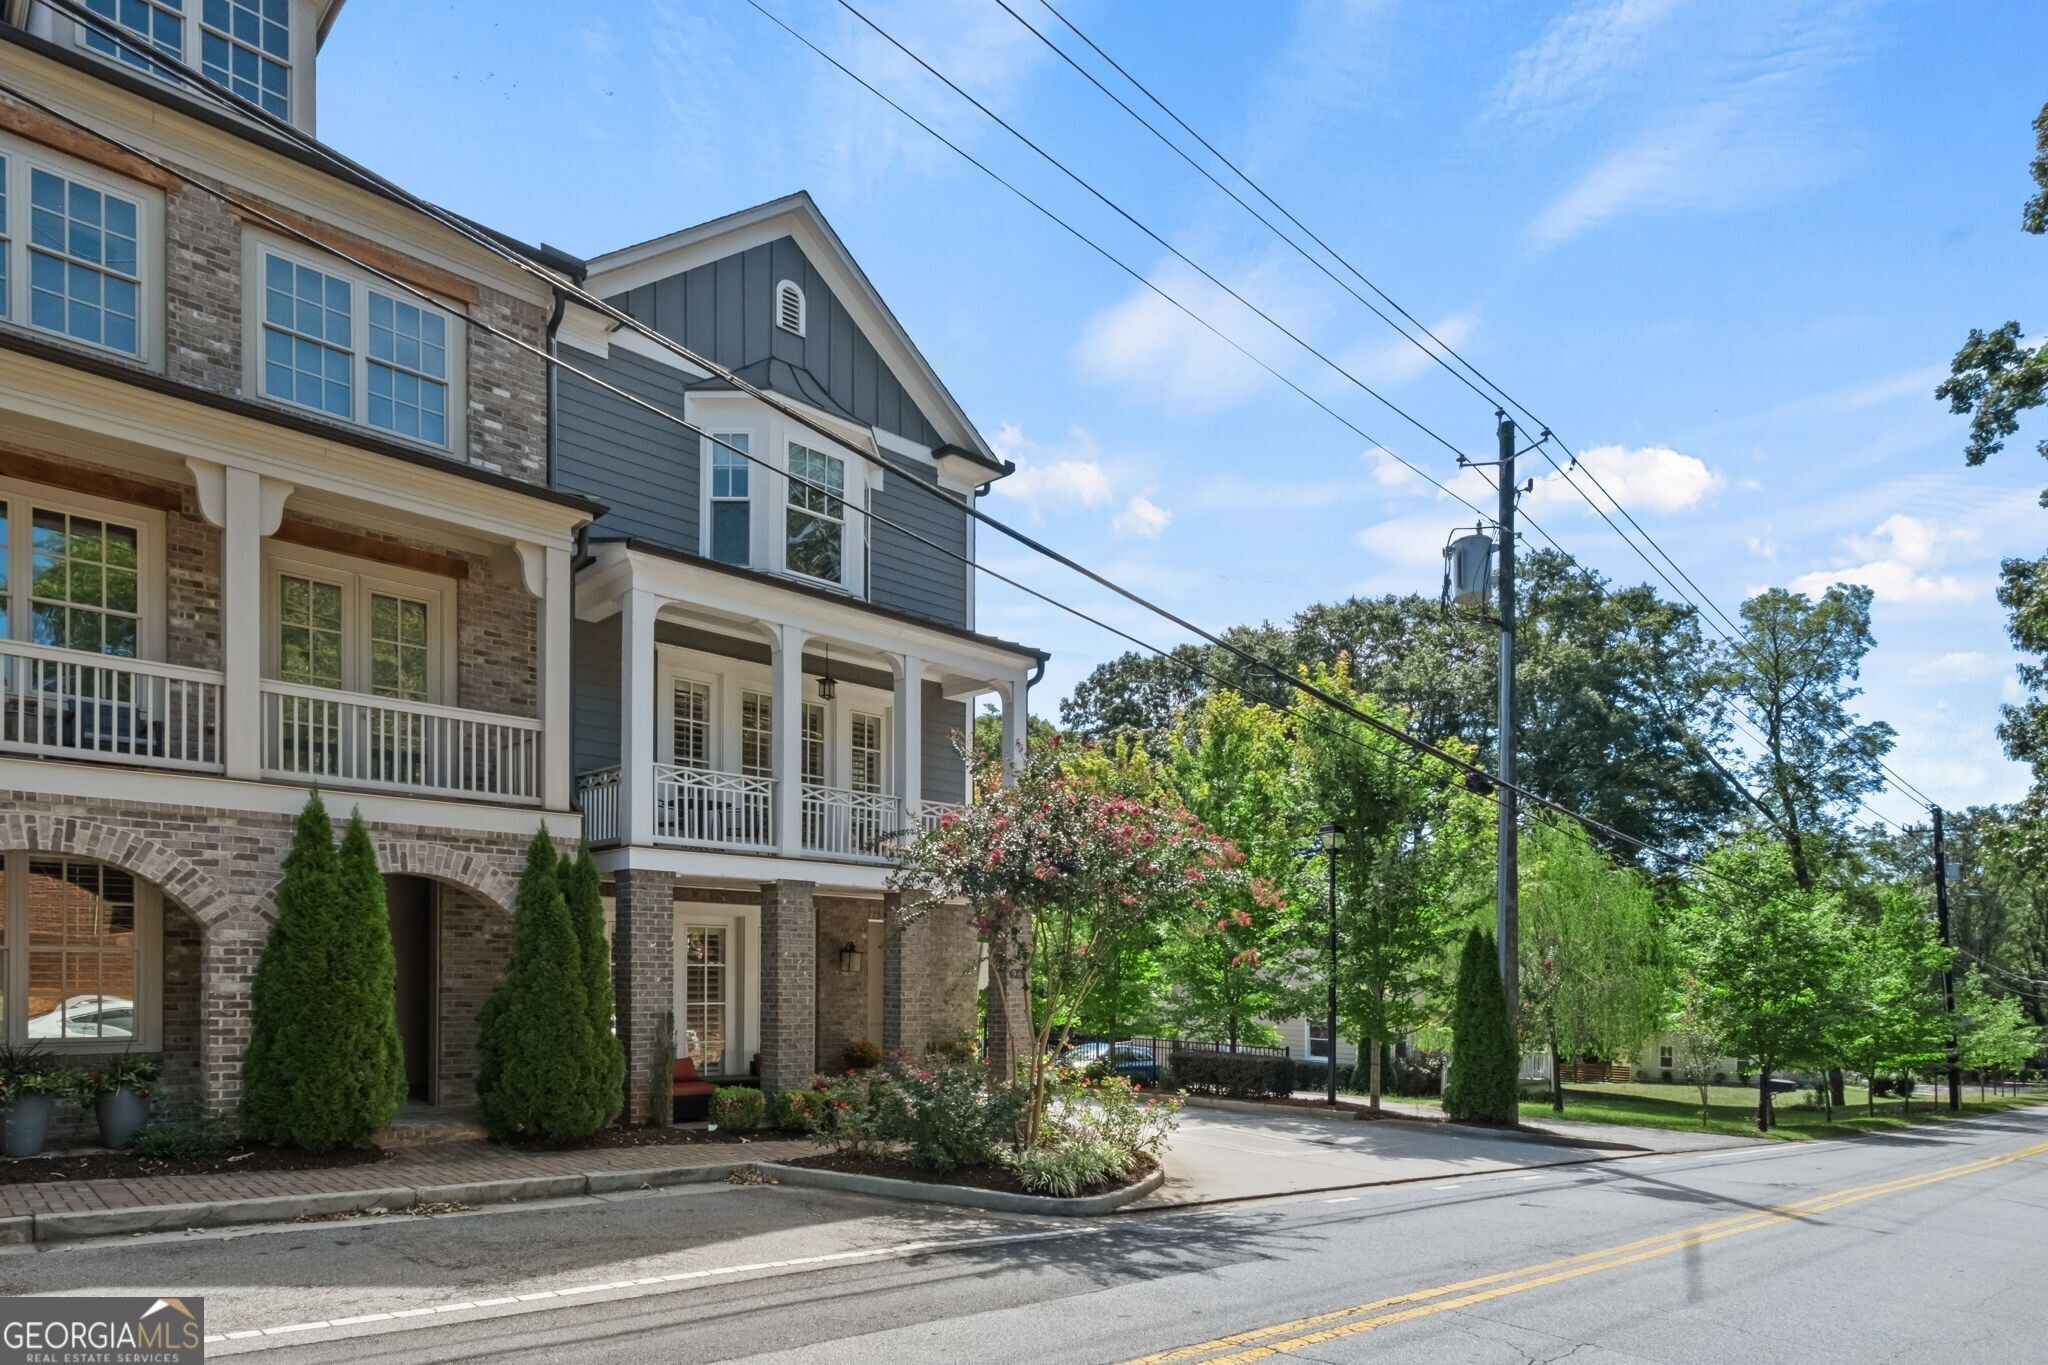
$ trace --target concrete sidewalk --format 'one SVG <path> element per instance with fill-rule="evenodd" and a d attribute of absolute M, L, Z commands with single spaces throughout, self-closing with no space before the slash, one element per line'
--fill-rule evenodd
<path fill-rule="evenodd" d="M 818 1148 L 808 1140 L 777 1138 L 745 1143 L 699 1143 L 549 1152 L 508 1149 L 477 1141 L 406 1149 L 380 1162 L 323 1169 L 167 1176 L 0 1185 L 0 1243 L 48 1241 L 178 1228 L 289 1220 L 302 1215 L 346 1212 L 372 1207 L 400 1208 L 420 1203 L 477 1203 L 560 1197 L 721 1178 L 735 1166 L 814 1155 Z"/>
<path fill-rule="evenodd" d="M 1563 1120 L 1546 1117 L 1533 1120 L 1524 1116 L 1519 1131 L 1537 1138 L 1548 1136 L 1605 1147 L 1625 1147 L 1643 1152 L 1669 1154 L 1757 1145 L 1773 1140 L 1735 1135 Z M 1440 1106 L 1382 1097 L 1382 1111 L 1392 1116 L 1442 1124 L 1444 1115 Z M 1298 1099 L 1323 1100 L 1324 1092 L 1295 1091 L 1292 1096 Z M 1457 1125 L 1445 1125 L 1449 1132 L 1485 1131 Z M 1363 1104 L 1363 1097 L 1345 1094 L 1339 1100 Z"/>

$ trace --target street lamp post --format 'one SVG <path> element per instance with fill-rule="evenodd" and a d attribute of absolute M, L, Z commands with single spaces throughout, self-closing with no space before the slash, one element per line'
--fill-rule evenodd
<path fill-rule="evenodd" d="M 1337 856 L 1343 845 L 1344 831 L 1340 825 L 1326 822 L 1318 829 L 1318 844 L 1324 854 L 1328 868 L 1328 943 L 1329 963 L 1327 991 L 1326 1046 L 1328 1054 L 1327 1103 L 1333 1107 L 1337 1104 L 1337 994 L 1338 940 L 1336 906 Z"/>

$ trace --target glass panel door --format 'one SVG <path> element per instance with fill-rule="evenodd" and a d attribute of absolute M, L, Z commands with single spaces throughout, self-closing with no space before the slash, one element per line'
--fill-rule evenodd
<path fill-rule="evenodd" d="M 700 1074 L 713 1075 L 726 1073 L 731 991 L 727 928 L 712 926 L 686 926 L 683 981 L 683 1037 L 678 1041 L 683 1052 L 696 1062 Z"/>

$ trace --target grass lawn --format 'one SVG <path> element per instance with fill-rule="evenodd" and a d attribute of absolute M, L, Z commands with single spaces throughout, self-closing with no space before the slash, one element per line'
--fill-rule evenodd
<path fill-rule="evenodd" d="M 1522 1102 L 1521 1115 L 1537 1123 L 1547 1118 L 1743 1136 L 1759 1136 L 1755 1127 L 1756 1091 L 1742 1087 L 1716 1086 L 1708 1088 L 1709 1112 L 1702 1123 L 1696 1089 L 1676 1084 L 1603 1083 L 1565 1086 L 1565 1113 L 1556 1116 L 1547 1100 Z M 1945 1088 L 1922 1088 L 1910 1099 L 1910 1113 L 1898 1098 L 1879 1098 L 1874 1116 L 1866 1111 L 1866 1091 L 1853 1085 L 1846 1088 L 1847 1106 L 1837 1110 L 1832 1124 L 1804 1091 L 1776 1097 L 1777 1127 L 1767 1136 L 1792 1141 L 1895 1129 L 1946 1119 Z M 2017 1107 L 2048 1103 L 2048 1093 L 2036 1091 L 1977 1100 L 1974 1087 L 1964 1086 L 1961 1116 L 1995 1113 Z"/>

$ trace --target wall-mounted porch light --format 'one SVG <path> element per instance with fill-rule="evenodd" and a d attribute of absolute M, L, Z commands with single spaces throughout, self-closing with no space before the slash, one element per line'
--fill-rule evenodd
<path fill-rule="evenodd" d="M 855 943 L 849 940 L 838 952 L 838 964 L 840 973 L 846 975 L 859 975 L 864 967 L 864 951 Z"/>

